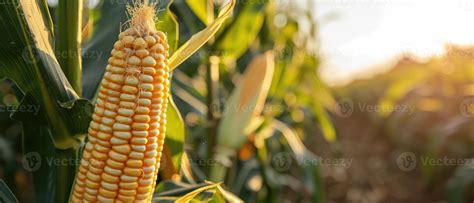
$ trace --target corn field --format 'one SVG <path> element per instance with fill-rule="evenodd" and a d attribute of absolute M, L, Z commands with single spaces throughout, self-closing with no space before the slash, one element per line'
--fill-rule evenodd
<path fill-rule="evenodd" d="M 320 73 L 326 57 L 320 51 L 319 26 L 326 26 L 314 10 L 321 1 L 235 0 L 7 0 L 0 3 L 0 24 L 4 30 L 0 37 L 0 202 L 317 202 L 472 202 L 474 198 L 474 119 L 474 47 L 447 44 L 445 54 L 421 60 L 406 54 L 385 67 L 386 71 L 339 85 L 329 85 Z"/>

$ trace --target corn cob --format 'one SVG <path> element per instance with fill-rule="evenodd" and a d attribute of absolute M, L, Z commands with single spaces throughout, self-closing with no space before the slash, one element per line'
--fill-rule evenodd
<path fill-rule="evenodd" d="M 119 39 L 114 45 L 99 91 L 94 111 L 88 132 L 88 141 L 85 147 L 73 188 L 71 202 L 140 202 L 151 201 L 157 177 L 165 134 L 167 101 L 169 89 L 168 46 L 165 34 L 155 29 L 153 18 L 155 14 L 154 5 L 144 3 L 128 9 L 131 17 L 129 22 L 130 28 L 119 34 Z"/>

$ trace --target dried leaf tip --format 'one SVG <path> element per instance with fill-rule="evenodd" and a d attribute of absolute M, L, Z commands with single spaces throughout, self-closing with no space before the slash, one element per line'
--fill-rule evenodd
<path fill-rule="evenodd" d="M 129 13 L 129 18 L 130 28 L 134 29 L 140 33 L 145 34 L 143 33 L 147 33 L 151 31 L 156 31 L 155 24 L 155 20 L 156 12 L 155 7 L 157 3 L 150 3 L 149 0 L 136 0 L 133 2 L 133 6 L 128 5 L 127 7 L 128 15 Z"/>

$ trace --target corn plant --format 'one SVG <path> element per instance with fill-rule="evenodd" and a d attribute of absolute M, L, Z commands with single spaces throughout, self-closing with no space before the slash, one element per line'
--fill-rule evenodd
<path fill-rule="evenodd" d="M 290 189 L 296 192 L 301 188 L 309 188 L 309 192 L 294 198 L 322 202 L 322 190 L 318 165 L 298 164 L 318 158 L 302 144 L 298 125 L 307 125 L 292 112 L 309 111 L 308 118 L 317 122 L 321 135 L 332 141 L 335 137 L 335 132 L 325 109 L 332 104 L 332 98 L 320 82 L 315 68 L 318 64 L 316 55 L 308 54 L 308 44 L 315 36 L 315 26 L 313 22 L 310 33 L 299 37 L 304 41 L 298 43 L 294 38 L 300 32 L 298 26 L 297 9 L 284 12 L 270 1 L 243 3 L 232 0 L 218 3 L 211 1 L 103 1 L 95 8 L 89 8 L 87 2 L 60 0 L 58 5 L 49 7 L 45 1 L 14 0 L 0 6 L 0 23 L 9 29 L 1 40 L 6 46 L 0 49 L 0 75 L 13 83 L 15 95 L 20 101 L 18 106 L 39 106 L 41 111 L 33 115 L 29 112 L 16 111 L 9 117 L 21 123 L 23 146 L 27 169 L 32 173 L 36 202 L 97 201 L 174 201 L 178 202 L 201 201 L 233 202 L 250 201 L 278 201 L 282 196 L 278 193 L 289 186 L 280 177 L 296 176 L 301 181 Z M 48 158 L 74 160 L 71 164 L 50 164 L 34 165 L 35 161 L 43 161 Z M 297 165 L 275 166 L 283 158 L 284 164 L 296 160 Z M 288 21 L 283 24 L 273 24 L 284 15 Z M 301 101 L 291 103 L 287 95 L 293 95 Z M 321 97 L 308 96 L 314 90 L 320 91 Z M 303 176 L 292 174 L 290 170 L 302 171 Z M 303 18 L 313 21 L 309 10 Z M 264 108 L 269 105 L 282 107 L 270 110 Z M 199 160 L 213 162 L 208 164 L 197 164 Z"/>

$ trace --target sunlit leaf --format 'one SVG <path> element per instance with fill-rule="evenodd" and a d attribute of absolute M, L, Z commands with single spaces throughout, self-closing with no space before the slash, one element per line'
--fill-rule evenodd
<path fill-rule="evenodd" d="M 207 5 L 209 1 L 210 0 L 202 0 L 198 1 L 194 0 L 186 0 L 187 5 L 189 6 L 194 13 L 203 23 L 207 25 L 209 24 L 208 15 L 208 10 Z"/>
<path fill-rule="evenodd" d="M 219 36 L 216 42 L 214 49 L 220 53 L 223 57 L 230 58 L 238 58 L 249 48 L 256 38 L 260 31 L 264 21 L 265 17 L 264 6 L 268 2 L 264 0 L 262 1 L 257 1 L 250 3 L 244 4 L 235 19 L 224 32 L 223 34 Z"/>
<path fill-rule="evenodd" d="M 169 60 L 169 65 L 171 70 L 175 68 L 191 56 L 208 41 L 212 38 L 214 34 L 218 31 L 224 21 L 230 16 L 235 5 L 235 0 L 231 0 L 230 2 L 223 7 L 215 21 L 203 30 L 198 33 L 194 35 L 175 52 L 172 55 Z"/>

